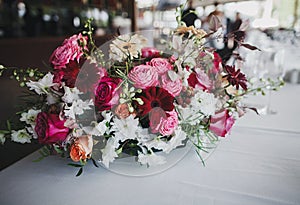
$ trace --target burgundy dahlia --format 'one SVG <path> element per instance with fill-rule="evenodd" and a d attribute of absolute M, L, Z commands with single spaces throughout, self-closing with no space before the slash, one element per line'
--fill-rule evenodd
<path fill-rule="evenodd" d="M 247 80 L 244 74 L 240 72 L 240 69 L 236 70 L 235 67 L 236 66 L 232 66 L 226 65 L 225 68 L 226 73 L 227 71 L 227 75 L 223 76 L 224 79 L 225 77 L 232 86 L 236 86 L 236 90 L 237 88 L 238 90 L 240 85 L 244 90 L 247 90 Z"/>

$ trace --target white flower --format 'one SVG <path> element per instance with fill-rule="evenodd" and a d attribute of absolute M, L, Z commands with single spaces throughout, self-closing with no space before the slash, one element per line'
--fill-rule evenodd
<path fill-rule="evenodd" d="M 83 101 L 80 99 L 73 101 L 72 105 L 70 106 L 66 105 L 64 111 L 65 116 L 69 117 L 73 119 L 77 118 L 76 117 L 76 115 L 82 115 L 84 112 L 84 110 L 89 110 L 93 104 L 92 100 L 89 100 Z"/>
<path fill-rule="evenodd" d="M 102 113 L 102 117 L 105 118 L 100 122 L 92 121 L 91 124 L 93 126 L 87 126 L 83 127 L 83 130 L 87 133 L 91 135 L 100 136 L 102 136 L 104 133 L 109 132 L 109 126 L 111 122 L 110 122 L 112 117 L 112 113 L 110 112 L 103 111 Z"/>
<path fill-rule="evenodd" d="M 24 121 L 26 124 L 33 125 L 35 124 L 35 121 L 38 114 L 39 113 L 42 111 L 40 110 L 29 109 L 27 112 L 23 112 L 21 115 L 20 121 Z"/>
<path fill-rule="evenodd" d="M 79 94 L 81 94 L 81 93 L 76 87 L 72 88 L 65 86 L 64 85 L 64 90 L 65 92 L 61 99 L 66 103 L 71 103 L 77 100 L 79 100 Z"/>
<path fill-rule="evenodd" d="M 153 140 L 143 143 L 144 147 L 145 146 L 149 149 L 154 148 L 158 150 L 164 150 L 166 148 L 167 144 L 166 142 L 162 141 L 159 137 L 155 137 Z"/>
<path fill-rule="evenodd" d="M 118 155 L 116 151 L 117 146 L 118 148 L 118 142 L 117 144 L 115 140 L 112 136 L 111 138 L 109 138 L 104 149 L 100 150 L 102 151 L 102 162 L 107 168 L 109 167 L 109 163 L 114 161 L 115 158 L 119 156 Z"/>
<path fill-rule="evenodd" d="M 140 35 L 136 34 L 132 35 L 132 36 L 128 34 L 120 36 L 110 44 L 109 57 L 113 60 L 119 61 L 120 62 L 125 59 L 129 57 L 131 58 L 129 59 L 133 59 L 133 57 L 137 58 L 139 53 L 141 53 L 141 49 L 147 45 L 147 39 Z"/>
<path fill-rule="evenodd" d="M 175 131 L 175 133 L 173 137 L 167 142 L 167 147 L 166 145 L 164 149 L 163 150 L 164 152 L 168 154 L 168 153 L 174 149 L 179 146 L 184 145 L 182 141 L 186 139 L 186 137 L 187 137 L 185 132 L 181 130 L 182 129 L 178 127 Z"/>
<path fill-rule="evenodd" d="M 155 166 L 163 164 L 167 163 L 166 162 L 166 161 L 165 157 L 157 155 L 153 153 L 149 154 L 145 154 L 141 152 L 139 152 L 138 155 L 138 163 L 139 161 L 142 165 Z"/>
<path fill-rule="evenodd" d="M 29 134 L 30 133 L 31 134 L 33 139 L 37 139 L 38 137 L 37 133 L 35 131 L 35 125 L 31 125 L 31 127 L 26 127 L 26 128 Z"/>
<path fill-rule="evenodd" d="M 50 73 L 47 73 L 43 78 L 36 82 L 30 80 L 30 81 L 26 83 L 27 87 L 29 87 L 30 90 L 34 90 L 37 94 L 41 95 L 42 94 L 48 94 L 48 89 L 53 86 L 57 84 L 55 83 L 53 83 L 53 79 L 54 75 Z"/>
<path fill-rule="evenodd" d="M 138 125 L 139 123 L 138 119 L 134 119 L 133 115 L 131 115 L 124 119 L 122 119 L 114 118 L 114 124 L 112 128 L 113 131 L 115 131 L 115 134 L 116 140 L 120 140 L 122 142 L 126 140 L 127 139 L 135 139 L 137 136 Z"/>
<path fill-rule="evenodd" d="M 205 116 L 214 115 L 216 110 L 216 106 L 217 100 L 212 93 L 209 93 L 199 90 L 192 99 L 191 101 L 191 105 L 192 105 L 194 110 L 198 110 L 202 112 Z"/>
<path fill-rule="evenodd" d="M 25 143 L 29 143 L 31 142 L 31 138 L 32 138 L 30 134 L 25 130 L 27 129 L 22 129 L 17 131 L 13 130 L 12 129 L 11 139 L 12 141 L 17 142 L 24 144 Z"/>
<path fill-rule="evenodd" d="M 177 107 L 180 114 L 180 121 L 188 122 L 189 124 L 194 125 L 195 125 L 201 121 L 204 117 L 204 115 L 198 110 L 199 109 L 191 105 L 185 108 L 184 108 L 181 106 L 179 106 Z"/>
<path fill-rule="evenodd" d="M 5 143 L 6 137 L 5 139 L 5 134 L 1 133 L 0 134 L 0 143 L 3 145 Z"/>
<path fill-rule="evenodd" d="M 137 134 L 137 138 L 140 143 L 142 143 L 143 146 L 144 144 L 144 143 L 152 140 L 157 137 L 155 136 L 157 135 L 149 133 L 149 129 L 144 128 L 140 127 L 138 127 Z"/>

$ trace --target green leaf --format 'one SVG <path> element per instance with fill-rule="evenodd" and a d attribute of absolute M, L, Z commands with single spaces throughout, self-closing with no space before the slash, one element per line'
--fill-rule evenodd
<path fill-rule="evenodd" d="M 11 124 L 9 120 L 6 121 L 7 125 L 7 128 L 10 132 L 11 130 Z"/>
<path fill-rule="evenodd" d="M 95 167 L 99 168 L 99 167 L 96 161 L 92 158 L 91 159 Z"/>
<path fill-rule="evenodd" d="M 77 177 L 81 175 L 83 171 L 83 170 L 82 166 L 77 173 L 76 176 Z"/>
<path fill-rule="evenodd" d="M 81 167 L 81 169 L 84 165 L 72 163 L 68 163 L 69 166 L 76 167 Z"/>
<path fill-rule="evenodd" d="M 39 162 L 45 158 L 46 157 L 41 156 L 37 159 L 33 160 L 33 162 Z"/>

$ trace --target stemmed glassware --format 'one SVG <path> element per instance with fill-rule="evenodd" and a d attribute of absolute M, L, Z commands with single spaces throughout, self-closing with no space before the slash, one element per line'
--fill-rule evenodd
<path fill-rule="evenodd" d="M 284 47 L 280 44 L 276 44 L 274 41 L 274 45 L 261 51 L 261 55 L 259 57 L 258 69 L 260 70 L 260 75 L 263 79 L 267 80 L 271 83 L 275 84 L 279 84 L 282 80 L 284 76 L 285 72 L 284 64 L 285 52 Z M 264 113 L 262 114 L 275 114 L 278 112 L 271 107 L 272 101 L 272 86 L 268 86 L 267 89 L 268 89 L 267 98 L 267 102 Z"/>

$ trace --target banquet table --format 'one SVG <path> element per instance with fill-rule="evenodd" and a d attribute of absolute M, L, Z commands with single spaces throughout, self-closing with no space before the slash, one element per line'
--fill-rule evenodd
<path fill-rule="evenodd" d="M 272 96 L 272 106 L 278 113 L 274 115 L 257 115 L 253 113 L 248 113 L 233 127 L 229 136 L 222 138 L 217 147 L 206 160 L 204 167 L 193 149 L 192 149 L 174 166 L 162 172 L 153 175 L 134 177 L 114 173 L 102 167 L 96 168 L 90 162 L 85 168 L 81 176 L 75 177 L 78 170 L 66 164 L 71 161 L 55 156 L 50 156 L 37 163 L 32 161 L 39 157 L 39 153 L 35 152 L 0 172 L 1 187 L 0 192 L 0 205 L 28 204 L 33 205 L 37 204 L 50 205 L 103 204 L 107 205 L 124 204 L 157 204 L 161 205 L 168 204 L 241 205 L 285 205 L 300 204 L 300 97 L 300 85 L 288 84 Z"/>

